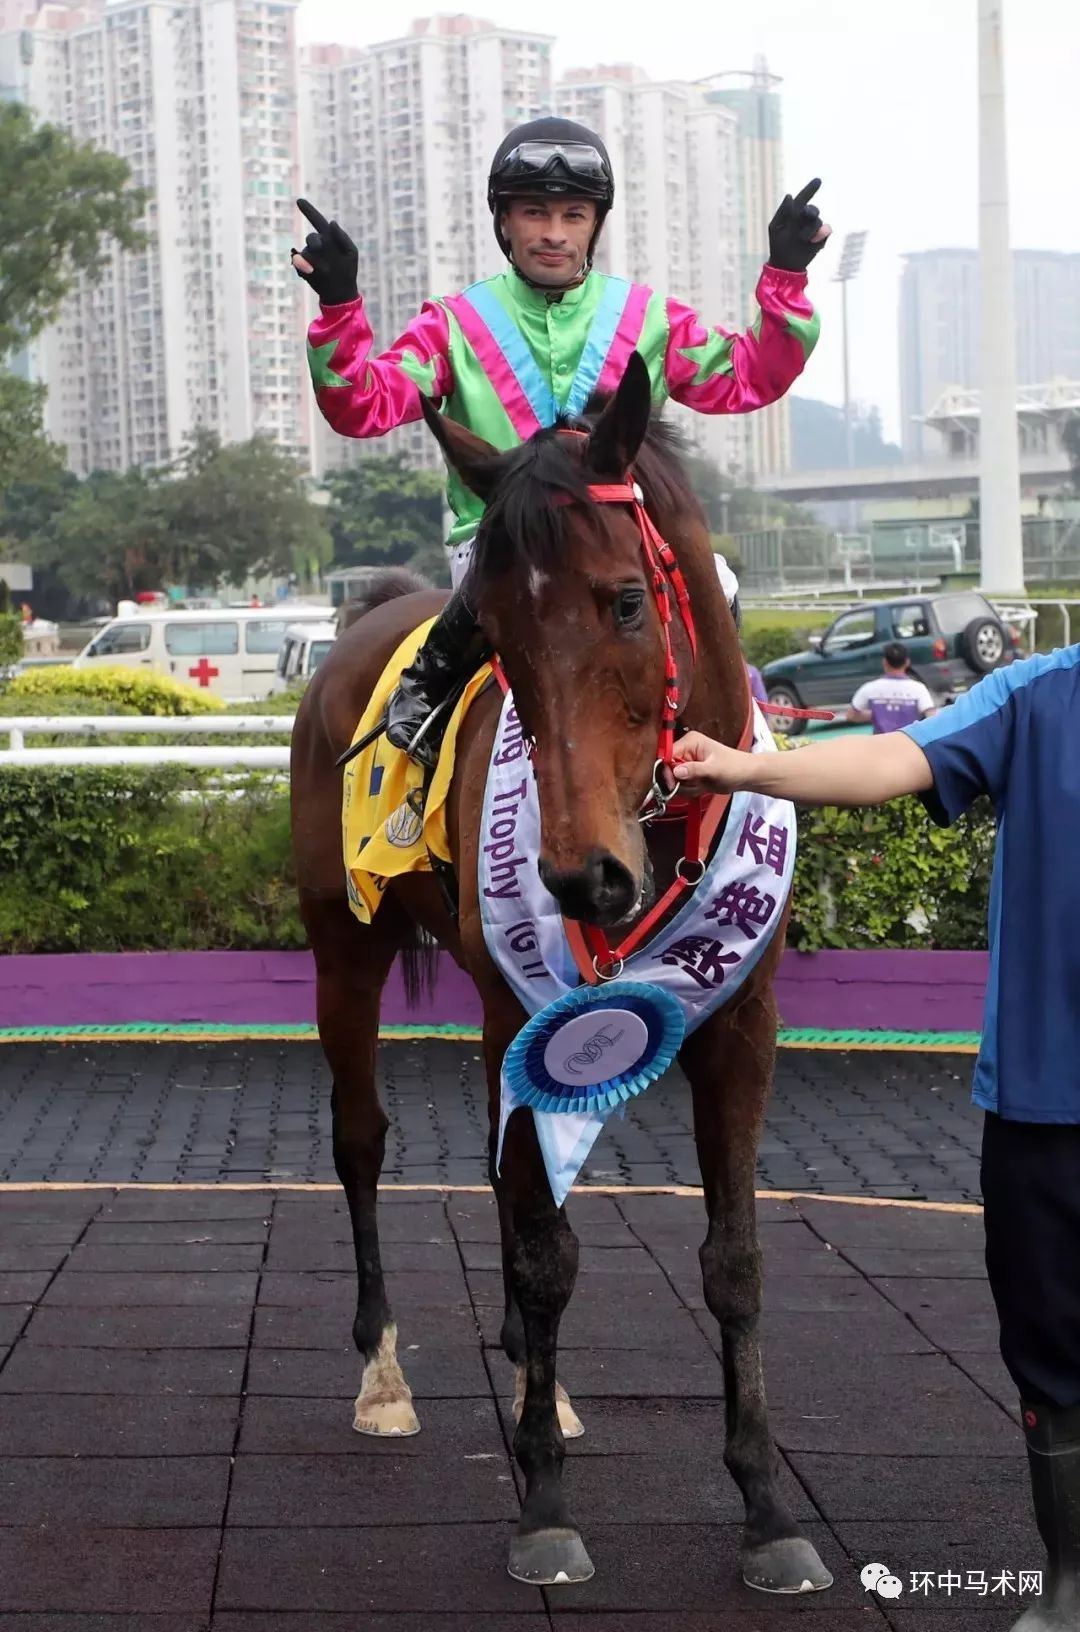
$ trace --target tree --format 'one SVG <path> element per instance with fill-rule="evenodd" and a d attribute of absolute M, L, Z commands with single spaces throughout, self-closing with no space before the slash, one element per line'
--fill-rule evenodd
<path fill-rule="evenodd" d="M 123 473 L 96 472 L 67 491 L 65 500 L 45 528 L 34 532 L 25 548 L 33 564 L 51 570 L 72 595 L 114 605 L 117 600 L 134 596 L 138 591 L 162 588 L 170 561 L 166 521 L 152 480 L 138 470 Z"/>
<path fill-rule="evenodd" d="M 136 225 L 147 195 L 129 186 L 130 169 L 124 160 L 49 124 L 37 125 L 25 105 L 0 98 L 0 194 L 3 198 L 3 230 L 0 234 L 0 359 L 40 333 L 55 317 L 78 274 L 99 275 L 110 241 L 129 251 L 143 242 Z M 45 390 L 0 368 L 0 494 L 17 479 L 33 481 L 61 463 L 61 450 L 49 443 L 41 423 Z"/>
<path fill-rule="evenodd" d="M 43 426 L 44 388 L 0 369 L 0 495 L 16 481 L 47 480 L 62 468 L 62 450 L 47 438 Z"/>
<path fill-rule="evenodd" d="M 188 439 L 178 461 L 157 489 L 171 552 L 171 582 L 203 586 L 243 583 L 250 575 L 297 573 L 302 580 L 310 581 L 318 568 L 330 561 L 331 543 L 322 508 L 313 504 L 307 493 L 300 464 L 272 441 L 260 436 L 240 444 L 223 444 L 217 432 L 198 427 Z"/>
<path fill-rule="evenodd" d="M 0 491 L 0 558 L 36 561 L 32 602 L 35 611 L 46 618 L 63 619 L 85 615 L 92 608 L 77 603 L 53 571 L 41 565 L 34 542 L 38 535 L 46 536 L 78 485 L 77 477 L 60 466 L 51 462 L 33 479 L 27 474 Z"/>
<path fill-rule="evenodd" d="M 433 542 L 443 546 L 443 481 L 436 473 L 411 469 L 400 454 L 381 458 L 364 458 L 328 477 L 325 484 L 330 497 L 326 517 L 333 543 L 333 558 L 335 566 L 403 564 L 421 557 L 428 563 Z"/>
<path fill-rule="evenodd" d="M 137 248 L 143 241 L 136 224 L 146 203 L 146 193 L 130 187 L 127 161 L 50 124 L 35 124 L 32 113 L 21 103 L 0 100 L 0 194 L 3 198 L 3 230 L 0 234 L 0 357 L 39 333 L 53 320 L 79 273 L 98 276 L 104 265 L 107 245 L 114 241 L 127 251 Z"/>
<path fill-rule="evenodd" d="M 96 472 L 80 482 L 69 476 L 54 488 L 17 488 L 7 495 L 0 521 L 19 535 L 22 548 L 37 567 L 50 570 L 73 597 L 114 602 L 143 590 L 159 590 L 171 586 L 208 590 L 241 585 L 251 575 L 296 573 L 305 582 L 329 559 L 330 541 L 320 509 L 308 498 L 298 463 L 277 446 L 262 438 L 224 446 L 216 433 L 201 428 L 192 434 L 176 464 L 161 471 Z"/>

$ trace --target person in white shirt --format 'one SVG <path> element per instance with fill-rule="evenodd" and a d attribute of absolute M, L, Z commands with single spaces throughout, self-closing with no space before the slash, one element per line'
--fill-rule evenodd
<path fill-rule="evenodd" d="M 891 642 L 884 647 L 882 676 L 866 683 L 858 689 L 847 711 L 846 719 L 852 723 L 872 723 L 876 734 L 905 728 L 937 712 L 933 696 L 925 685 L 911 674 L 907 648 L 900 642 Z"/>

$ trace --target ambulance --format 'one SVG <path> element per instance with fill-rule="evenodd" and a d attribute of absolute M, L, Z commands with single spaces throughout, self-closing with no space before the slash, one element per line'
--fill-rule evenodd
<path fill-rule="evenodd" d="M 122 666 L 160 674 L 205 690 L 227 702 L 264 700 L 272 693 L 280 651 L 292 626 L 327 622 L 328 607 L 290 602 L 260 608 L 242 607 L 142 611 L 134 602 L 120 602 L 118 616 L 102 627 L 73 661 L 75 668 L 87 669 Z"/>

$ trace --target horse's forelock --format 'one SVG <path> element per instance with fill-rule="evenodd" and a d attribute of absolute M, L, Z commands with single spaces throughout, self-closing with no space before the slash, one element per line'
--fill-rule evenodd
<path fill-rule="evenodd" d="M 557 437 L 557 427 L 539 433 L 521 447 L 487 506 L 472 558 L 472 572 L 477 579 L 504 572 L 512 567 L 548 569 L 567 546 L 567 501 L 588 505 L 587 478 L 580 464 L 572 458 L 565 439 Z"/>
<path fill-rule="evenodd" d="M 486 509 L 473 553 L 472 572 L 476 581 L 515 568 L 549 570 L 566 551 L 572 535 L 567 523 L 567 500 L 574 501 L 585 507 L 586 525 L 601 527 L 600 517 L 589 503 L 588 474 L 570 452 L 575 443 L 558 433 L 566 429 L 589 430 L 610 398 L 605 394 L 593 394 L 583 417 L 561 419 L 554 427 L 539 432 L 519 449 Z M 652 507 L 698 509 L 697 502 L 678 459 L 686 444 L 680 430 L 668 421 L 652 420 L 635 464 L 635 472 Z"/>

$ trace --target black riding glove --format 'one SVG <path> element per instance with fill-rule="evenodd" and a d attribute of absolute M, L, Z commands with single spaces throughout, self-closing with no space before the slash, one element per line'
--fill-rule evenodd
<path fill-rule="evenodd" d="M 308 273 L 293 265 L 298 275 L 310 284 L 323 305 L 339 305 L 355 300 L 358 295 L 357 281 L 358 253 L 356 246 L 336 221 L 328 221 L 305 199 L 297 199 L 297 207 L 315 229 L 307 238 L 303 250 L 293 249 L 292 254 L 302 256 L 314 269 Z"/>
<path fill-rule="evenodd" d="M 785 197 L 769 226 L 769 264 L 780 269 L 800 272 L 805 271 L 826 240 L 813 241 L 822 226 L 820 212 L 817 207 L 809 202 L 820 186 L 820 179 L 813 179 L 793 199 L 790 194 Z"/>

